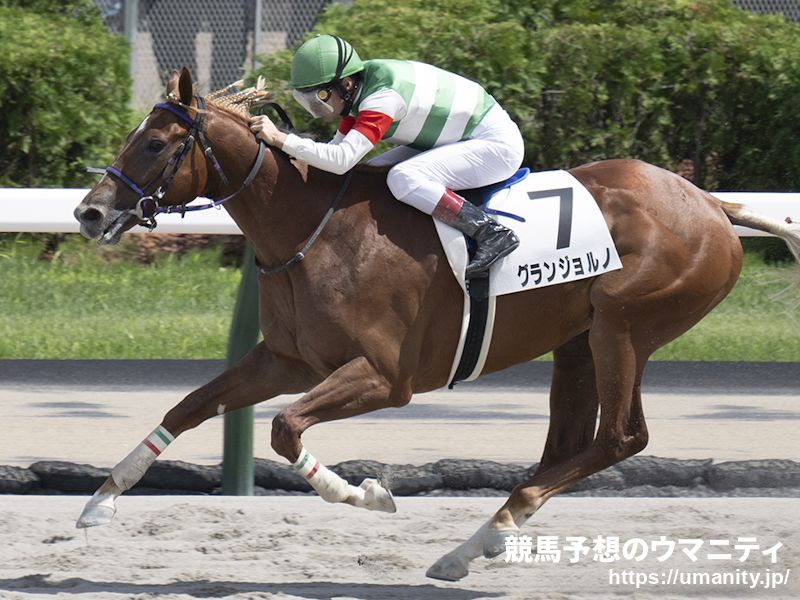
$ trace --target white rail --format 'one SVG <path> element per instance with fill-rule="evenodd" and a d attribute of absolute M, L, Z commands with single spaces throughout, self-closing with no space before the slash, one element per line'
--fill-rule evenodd
<path fill-rule="evenodd" d="M 79 225 L 72 213 L 75 208 L 89 191 L 88 189 L 30 189 L 0 188 L 0 232 L 46 232 L 79 233 Z M 162 215 L 158 216 L 158 233 L 215 234 L 241 234 L 241 231 L 223 208 L 187 213 L 183 220 L 179 214 Z M 147 229 L 138 227 L 131 231 L 137 233 L 147 233 Z"/>
<path fill-rule="evenodd" d="M 79 233 L 79 226 L 73 215 L 73 211 L 87 193 L 88 189 L 34 189 L 0 188 L 0 232 L 46 232 Z M 241 234 L 240 230 L 232 220 L 226 211 L 221 209 L 190 212 L 183 219 L 177 214 L 159 216 L 158 233 L 226 234 Z M 750 206 L 753 210 L 781 221 L 787 217 L 800 223 L 800 193 L 722 192 L 716 192 L 715 196 L 729 202 L 736 202 Z M 746 228 L 735 227 L 740 237 L 763 236 L 768 234 Z M 147 233 L 145 228 L 135 228 L 132 233 Z"/>

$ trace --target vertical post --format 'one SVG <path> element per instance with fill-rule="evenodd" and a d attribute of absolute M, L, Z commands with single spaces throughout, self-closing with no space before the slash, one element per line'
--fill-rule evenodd
<path fill-rule="evenodd" d="M 248 407 L 224 415 L 224 421 L 222 493 L 226 495 L 253 495 L 254 477 L 253 452 L 253 431 L 254 411 L 253 407 Z M 258 342 L 259 332 L 258 309 L 258 280 L 252 245 L 248 240 L 245 252 L 240 285 L 238 291 L 229 338 L 227 354 L 227 367 L 232 366 L 248 353 Z"/>
<path fill-rule="evenodd" d="M 254 17 L 253 42 L 252 69 L 256 69 L 258 65 L 257 55 L 259 50 L 260 44 L 262 21 L 262 0 L 255 0 Z"/>
<path fill-rule="evenodd" d="M 138 16 L 139 0 L 125 0 L 123 9 L 124 22 L 123 26 L 124 30 L 124 35 L 128 43 L 130 51 L 129 60 L 129 72 L 131 81 L 135 81 L 136 69 L 136 39 L 138 28 Z"/>

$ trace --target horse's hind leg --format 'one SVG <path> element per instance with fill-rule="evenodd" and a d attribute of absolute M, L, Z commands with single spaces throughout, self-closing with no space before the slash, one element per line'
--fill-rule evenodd
<path fill-rule="evenodd" d="M 238 363 L 207 384 L 191 393 L 165 415 L 160 425 L 125 458 L 114 467 L 110 476 L 88 502 L 75 526 L 82 528 L 105 524 L 111 521 L 116 510 L 115 501 L 120 494 L 134 486 L 144 475 L 160 453 L 179 435 L 212 417 L 252 405 L 280 394 L 301 392 L 317 382 L 305 364 L 273 355 L 262 342 Z"/>
<path fill-rule="evenodd" d="M 554 465 L 578 454 L 591 444 L 596 427 L 598 407 L 598 399 L 593 358 L 589 342 L 589 334 L 587 330 L 553 351 L 553 373 L 550 394 L 550 413 L 549 428 L 543 454 L 536 473 L 542 472 Z"/>
<path fill-rule="evenodd" d="M 637 349 L 629 332 L 617 322 L 606 324 L 602 318 L 596 320 L 588 336 L 595 368 L 596 386 L 600 407 L 600 420 L 597 433 L 589 444 L 585 445 L 590 413 L 585 400 L 577 404 L 584 409 L 583 420 L 578 419 L 573 433 L 578 434 L 578 447 L 586 446 L 574 455 L 544 468 L 540 468 L 531 480 L 517 486 L 503 507 L 468 540 L 440 559 L 428 570 L 427 575 L 438 579 L 457 580 L 467 575 L 469 562 L 481 555 L 492 557 L 503 552 L 507 535 L 511 535 L 541 507 L 547 499 L 582 479 L 641 451 L 647 444 L 648 435 L 641 408 L 640 379 L 649 354 Z M 561 432 L 567 433 L 571 430 L 567 425 Z M 565 454 L 569 454 L 569 446 L 563 446 Z"/>
<path fill-rule="evenodd" d="M 550 422 L 546 444 L 536 474 L 543 473 L 551 467 L 577 455 L 588 448 L 593 439 L 597 421 L 598 403 L 595 368 L 589 340 L 589 332 L 585 331 L 553 351 L 553 373 L 550 394 Z M 521 524 L 507 523 L 497 530 L 490 521 L 461 546 L 441 559 L 428 571 L 427 575 L 438 579 L 455 580 L 462 578 L 468 573 L 468 565 L 471 560 L 487 553 L 487 542 L 493 539 L 495 545 L 503 540 L 506 535 L 514 535 Z"/>
<path fill-rule="evenodd" d="M 546 500 L 588 476 L 638 453 L 647 446 L 648 434 L 641 403 L 641 378 L 651 350 L 645 350 L 635 342 L 633 334 L 617 321 L 600 318 L 595 321 L 589 335 L 596 375 L 596 386 L 600 407 L 600 418 L 596 434 L 582 451 L 544 470 L 537 472 L 531 480 L 516 487 L 506 504 L 493 519 L 493 527 L 520 526 L 542 506 Z M 485 547 L 485 554 L 497 554 Z"/>

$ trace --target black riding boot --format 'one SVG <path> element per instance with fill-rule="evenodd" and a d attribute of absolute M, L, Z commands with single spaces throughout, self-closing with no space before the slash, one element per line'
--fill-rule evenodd
<path fill-rule="evenodd" d="M 447 223 L 473 239 L 477 245 L 474 257 L 466 269 L 465 275 L 467 279 L 478 277 L 487 277 L 489 273 L 489 267 L 499 259 L 509 254 L 519 246 L 519 240 L 513 231 L 502 225 L 490 217 L 481 209 L 448 190 L 442 200 L 448 202 L 450 208 L 460 200 L 461 205 L 457 212 L 450 209 L 446 217 L 438 207 L 433 216 Z"/>

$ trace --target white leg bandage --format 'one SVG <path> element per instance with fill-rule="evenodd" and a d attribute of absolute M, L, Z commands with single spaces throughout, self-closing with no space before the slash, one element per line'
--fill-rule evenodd
<path fill-rule="evenodd" d="M 323 465 L 307 451 L 304 447 L 298 459 L 293 466 L 297 473 L 304 477 L 326 502 L 345 502 L 351 494 L 350 486 L 346 481 Z"/>
<path fill-rule="evenodd" d="M 296 472 L 305 478 L 325 501 L 333 503 L 343 502 L 358 507 L 392 513 L 397 511 L 391 493 L 387 490 L 375 479 L 365 479 L 358 487 L 351 485 L 345 480 L 324 466 L 306 450 L 303 448 L 297 461 L 292 465 Z"/>
<path fill-rule="evenodd" d="M 467 575 L 469 571 L 469 562 L 482 555 L 490 559 L 505 551 L 506 538 L 510 535 L 514 536 L 518 534 L 518 529 L 506 529 L 500 530 L 492 527 L 492 519 L 478 529 L 478 531 L 452 551 L 440 558 L 426 573 L 430 577 L 451 581 L 456 581 Z"/>
<path fill-rule="evenodd" d="M 163 427 L 159 426 L 126 457 L 113 468 L 111 475 L 115 484 L 124 492 L 137 483 L 156 459 L 175 438 Z"/>

